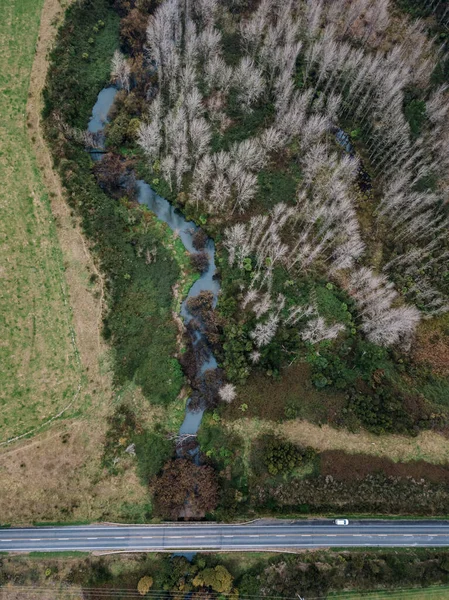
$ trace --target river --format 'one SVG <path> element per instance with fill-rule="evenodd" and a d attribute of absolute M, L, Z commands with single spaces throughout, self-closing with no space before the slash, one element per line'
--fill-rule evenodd
<path fill-rule="evenodd" d="M 198 228 L 194 222 L 186 220 L 181 212 L 168 201 L 155 193 L 148 183 L 142 180 L 137 180 L 137 201 L 146 206 L 162 221 L 166 223 L 179 237 L 188 253 L 196 252 L 193 243 L 193 237 Z M 216 304 L 220 287 L 219 281 L 213 277 L 216 271 L 215 258 L 215 245 L 212 239 L 208 238 L 204 250 L 208 257 L 209 263 L 207 269 L 191 287 L 187 296 L 181 306 L 181 316 L 185 325 L 193 318 L 188 309 L 187 302 L 189 298 L 197 296 L 201 291 L 210 291 L 213 295 L 213 307 Z M 87 129 L 92 133 L 101 134 L 108 121 L 107 117 L 117 92 L 115 87 L 110 86 L 103 89 L 99 94 L 92 110 L 92 115 Z M 196 434 L 199 428 L 205 408 L 193 410 L 189 408 L 190 398 L 186 404 L 185 417 L 178 434 Z M 202 362 L 198 375 L 199 379 L 206 370 L 217 368 L 216 360 L 210 349 L 206 360 Z M 193 348 L 199 344 L 203 349 L 205 345 L 204 325 L 200 322 Z M 101 160 L 102 153 L 91 151 L 91 155 L 94 160 Z"/>

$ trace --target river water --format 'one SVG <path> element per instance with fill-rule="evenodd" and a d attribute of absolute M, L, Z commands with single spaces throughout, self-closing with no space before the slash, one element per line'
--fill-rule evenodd
<path fill-rule="evenodd" d="M 137 198 L 138 202 L 148 207 L 160 220 L 165 222 L 179 237 L 188 253 L 196 252 L 193 243 L 193 237 L 198 228 L 194 222 L 186 220 L 180 211 L 173 206 L 170 202 L 155 193 L 148 183 L 142 180 L 137 180 Z M 186 325 L 193 318 L 188 309 L 187 304 L 188 299 L 196 296 L 202 291 L 210 291 L 213 295 L 213 303 L 215 307 L 220 289 L 219 281 L 214 278 L 216 268 L 215 261 L 215 244 L 209 237 L 204 248 L 209 260 L 208 268 L 192 286 L 181 307 L 181 316 Z M 117 91 L 115 87 L 110 86 L 101 91 L 92 110 L 92 115 L 87 129 L 93 133 L 101 134 L 108 121 L 107 116 L 112 105 Z M 178 434 L 196 434 L 202 419 L 204 409 L 193 410 L 189 408 L 190 399 L 186 405 L 185 417 Z M 199 376 L 209 369 L 217 368 L 216 360 L 211 351 L 206 360 L 202 363 Z M 205 338 L 202 324 L 200 322 L 194 345 L 200 344 L 204 347 Z M 101 159 L 102 153 L 92 151 L 91 155 L 94 160 Z"/>

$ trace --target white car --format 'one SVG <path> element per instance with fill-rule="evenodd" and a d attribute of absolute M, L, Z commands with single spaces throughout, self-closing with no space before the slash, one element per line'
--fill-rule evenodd
<path fill-rule="evenodd" d="M 347 519 L 335 519 L 335 524 L 341 526 L 345 526 L 349 524 L 349 520 Z"/>

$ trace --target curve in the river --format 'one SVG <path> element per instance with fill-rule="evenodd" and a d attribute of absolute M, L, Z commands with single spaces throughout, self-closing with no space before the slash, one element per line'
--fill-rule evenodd
<path fill-rule="evenodd" d="M 152 188 L 144 180 L 137 180 L 137 198 L 138 202 L 148 207 L 158 218 L 166 223 L 173 231 L 177 233 L 187 251 L 191 253 L 196 251 L 193 245 L 193 237 L 198 228 L 194 222 L 186 220 L 180 211 L 175 208 L 170 202 L 156 194 Z M 187 306 L 188 299 L 196 296 L 203 291 L 212 292 L 215 306 L 220 288 L 219 282 L 213 277 L 216 271 L 215 260 L 215 245 L 212 239 L 208 238 L 204 251 L 206 252 L 209 261 L 208 268 L 192 286 L 181 307 L 181 315 L 186 325 L 192 318 Z M 112 105 L 117 91 L 115 87 L 110 86 L 103 89 L 99 94 L 92 110 L 92 115 L 87 129 L 93 133 L 101 134 L 108 120 L 107 116 Z M 200 425 L 204 409 L 190 410 L 188 401 L 186 407 L 185 417 L 178 434 L 196 434 Z M 210 369 L 217 368 L 217 363 L 211 351 L 208 359 L 202 363 L 199 375 Z M 204 333 L 200 322 L 197 339 L 194 345 L 204 342 Z M 100 159 L 102 154 L 92 150 L 91 155 L 94 160 Z"/>

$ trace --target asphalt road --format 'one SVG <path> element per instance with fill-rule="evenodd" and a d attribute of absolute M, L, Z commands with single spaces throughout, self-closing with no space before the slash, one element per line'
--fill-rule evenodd
<path fill-rule="evenodd" d="M 352 521 L 346 526 L 340 526 L 329 520 L 274 522 L 260 522 L 246 524 L 221 525 L 213 524 L 178 524 L 135 526 L 113 526 L 107 525 L 19 528 L 0 528 L 0 551 L 59 551 L 74 550 L 87 551 L 110 550 L 145 551 L 216 550 L 265 550 L 330 547 L 439 547 L 449 546 L 449 521 Z"/>

